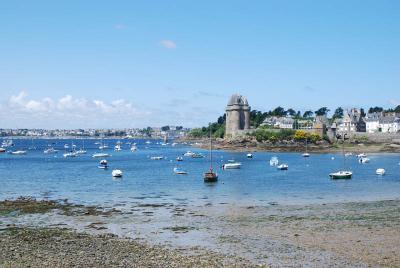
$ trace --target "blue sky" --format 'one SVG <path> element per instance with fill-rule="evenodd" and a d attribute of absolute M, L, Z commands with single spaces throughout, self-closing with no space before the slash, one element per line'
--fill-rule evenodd
<path fill-rule="evenodd" d="M 0 127 L 21 127 L 66 128 L 83 127 L 143 127 L 148 125 L 159 126 L 169 124 L 193 127 L 204 125 L 222 115 L 230 95 L 237 92 L 246 96 L 254 109 L 269 110 L 279 105 L 297 110 L 316 109 L 324 105 L 330 108 L 358 106 L 369 107 L 373 105 L 391 107 L 400 104 L 400 1 L 197 1 L 15 1 L 0 2 Z"/>

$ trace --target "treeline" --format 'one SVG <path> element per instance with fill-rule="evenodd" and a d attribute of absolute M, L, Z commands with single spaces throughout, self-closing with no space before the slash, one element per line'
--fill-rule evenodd
<path fill-rule="evenodd" d="M 206 127 L 192 129 L 189 133 L 189 136 L 196 138 L 208 137 L 211 132 L 212 137 L 217 138 L 223 138 L 225 134 L 225 127 L 226 115 L 224 114 L 224 115 L 219 117 L 217 121 L 213 123 Z"/>

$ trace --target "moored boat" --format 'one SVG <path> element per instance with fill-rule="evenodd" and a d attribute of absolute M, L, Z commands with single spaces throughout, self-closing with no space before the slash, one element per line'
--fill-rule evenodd
<path fill-rule="evenodd" d="M 210 183 L 217 182 L 218 180 L 218 174 L 213 171 L 213 156 L 212 152 L 213 148 L 211 131 L 211 127 L 210 130 L 210 135 L 209 133 L 210 143 L 209 158 L 210 166 L 209 171 L 205 172 L 203 175 L 203 179 L 205 183 Z"/>
<path fill-rule="evenodd" d="M 99 164 L 98 168 L 101 169 L 108 169 L 108 164 L 107 160 L 104 159 L 100 161 Z"/>
<path fill-rule="evenodd" d="M 175 174 L 181 175 L 185 175 L 188 173 L 186 171 L 180 168 L 176 167 L 175 167 L 173 171 L 174 171 Z"/>
<path fill-rule="evenodd" d="M 280 170 L 288 170 L 288 165 L 286 164 L 281 164 L 277 166 L 277 169 Z"/>
<path fill-rule="evenodd" d="M 222 165 L 222 168 L 225 169 L 240 169 L 242 165 L 241 163 L 236 162 L 234 163 L 227 163 Z"/>
<path fill-rule="evenodd" d="M 385 169 L 381 168 L 379 168 L 376 170 L 376 174 L 378 175 L 382 175 L 381 176 L 385 175 L 386 172 Z"/>
<path fill-rule="evenodd" d="M 17 150 L 15 151 L 11 151 L 10 154 L 15 155 L 24 155 L 28 152 L 24 150 Z"/>
<path fill-rule="evenodd" d="M 245 156 L 250 159 L 253 158 L 253 154 L 249 153 Z"/>
<path fill-rule="evenodd" d="M 352 177 L 352 172 L 350 171 L 337 171 L 339 172 L 330 173 L 329 176 L 333 179 L 351 179 Z"/>
<path fill-rule="evenodd" d="M 274 156 L 272 157 L 271 158 L 269 162 L 271 167 L 272 166 L 278 166 L 279 162 L 278 157 Z"/>
<path fill-rule="evenodd" d="M 112 171 L 112 176 L 115 177 L 122 177 L 123 173 L 121 170 L 117 169 L 116 169 Z"/>
<path fill-rule="evenodd" d="M 106 153 L 95 153 L 91 156 L 94 158 L 100 158 L 109 157 L 110 155 Z"/>

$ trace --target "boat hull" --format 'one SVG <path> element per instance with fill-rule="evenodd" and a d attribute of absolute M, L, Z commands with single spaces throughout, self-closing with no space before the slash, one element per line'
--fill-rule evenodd
<path fill-rule="evenodd" d="M 210 172 L 205 172 L 203 178 L 204 178 L 204 182 L 208 183 L 213 182 L 217 182 L 218 180 L 218 175 L 216 173 Z"/>

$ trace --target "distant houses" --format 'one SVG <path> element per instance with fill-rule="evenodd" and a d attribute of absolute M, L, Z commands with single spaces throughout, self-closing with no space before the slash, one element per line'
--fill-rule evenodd
<path fill-rule="evenodd" d="M 366 132 L 371 133 L 396 133 L 400 132 L 400 114 L 396 113 L 385 113 L 381 112 L 379 113 L 375 113 L 367 114 L 365 118 L 366 126 Z"/>

